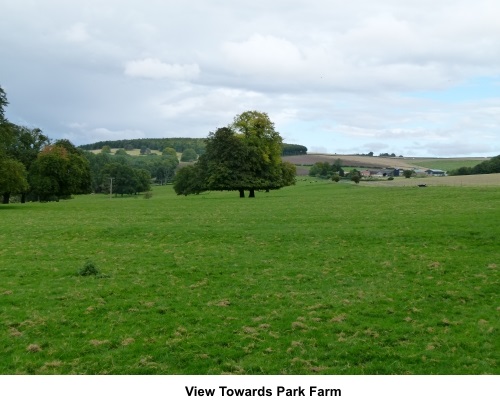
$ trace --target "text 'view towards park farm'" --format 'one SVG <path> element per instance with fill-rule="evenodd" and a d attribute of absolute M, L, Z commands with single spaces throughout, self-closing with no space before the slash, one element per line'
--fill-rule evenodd
<path fill-rule="evenodd" d="M 168 13 L 161 2 L 127 2 L 126 6 L 110 0 L 84 8 L 48 1 L 46 9 L 30 4 L 24 17 L 33 27 L 21 24 L 17 2 L 7 0 L 1 37 L 0 104 L 0 375 L 131 375 L 196 376 L 455 375 L 500 375 L 500 73 L 498 7 L 485 0 L 428 3 L 382 1 L 380 10 L 367 1 L 356 0 L 360 13 L 346 3 L 333 14 L 329 2 L 297 2 L 295 13 L 258 1 L 241 9 L 225 1 L 212 5 L 191 0 Z M 65 18 L 47 15 L 57 4 Z M 186 28 L 178 22 L 189 14 L 191 19 Z M 19 37 L 4 35 L 9 26 Z"/>

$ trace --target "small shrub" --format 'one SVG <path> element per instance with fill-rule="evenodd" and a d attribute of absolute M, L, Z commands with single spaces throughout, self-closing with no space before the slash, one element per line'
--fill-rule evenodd
<path fill-rule="evenodd" d="M 78 275 L 81 276 L 96 276 L 100 273 L 97 267 L 93 262 L 89 261 L 87 261 L 83 267 L 78 271 Z"/>
<path fill-rule="evenodd" d="M 403 170 L 403 174 L 405 178 L 409 179 L 410 178 L 414 175 L 415 175 L 415 172 L 413 170 L 407 169 L 408 170 Z"/>
<path fill-rule="evenodd" d="M 386 180 L 390 181 L 394 180 L 394 177 L 391 176 Z"/>
<path fill-rule="evenodd" d="M 148 191 L 144 193 L 144 198 L 147 199 L 151 199 L 153 195 L 154 194 L 150 191 Z"/>

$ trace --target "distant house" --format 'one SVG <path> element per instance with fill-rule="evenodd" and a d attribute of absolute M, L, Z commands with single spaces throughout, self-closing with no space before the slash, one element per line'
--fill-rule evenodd
<path fill-rule="evenodd" d="M 424 172 L 429 176 L 446 176 L 446 172 L 441 170 L 440 170 L 429 169 Z"/>
<path fill-rule="evenodd" d="M 377 177 L 387 177 L 394 176 L 394 169 L 392 168 L 387 168 L 385 169 L 378 169 L 380 170 L 370 171 L 372 172 L 372 176 Z"/>

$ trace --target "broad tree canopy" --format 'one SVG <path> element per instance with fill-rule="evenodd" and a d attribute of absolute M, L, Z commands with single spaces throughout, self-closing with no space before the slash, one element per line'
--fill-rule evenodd
<path fill-rule="evenodd" d="M 249 190 L 251 198 L 255 196 L 254 191 L 277 189 L 295 183 L 295 166 L 281 162 L 282 139 L 267 114 L 255 111 L 247 111 L 235 117 L 234 121 L 230 126 L 217 129 L 214 133 L 210 133 L 206 141 L 206 151 L 192 168 L 184 168 L 179 171 L 174 182 L 174 188 L 177 193 L 186 195 L 208 190 L 238 190 L 243 197 L 245 190 Z"/>
<path fill-rule="evenodd" d="M 0 192 L 3 196 L 3 203 L 7 204 L 9 201 L 10 194 L 25 192 L 29 188 L 27 180 L 27 175 L 25 167 L 22 163 L 16 160 L 8 158 L 4 159 L 0 159 Z"/>
<path fill-rule="evenodd" d="M 72 194 L 83 194 L 89 192 L 91 183 L 89 163 L 84 154 L 67 140 L 59 140 L 53 145 L 48 145 L 40 152 L 30 168 L 29 179 L 33 189 L 41 201 L 45 200 L 53 196 L 58 198 L 70 196 Z"/>

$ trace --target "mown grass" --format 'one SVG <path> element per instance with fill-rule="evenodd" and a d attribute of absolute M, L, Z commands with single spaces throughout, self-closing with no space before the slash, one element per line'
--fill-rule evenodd
<path fill-rule="evenodd" d="M 293 187 L 269 193 L 258 193 L 255 199 L 239 199 L 236 193 L 215 193 L 186 197 L 175 196 L 170 186 L 155 188 L 153 198 L 112 198 L 94 194 L 56 203 L 0 206 L 0 374 L 473 374 L 498 374 L 499 340 L 500 188 L 370 188 L 344 184 L 304 181 Z M 98 267 L 101 277 L 76 275 L 89 259 Z"/>

